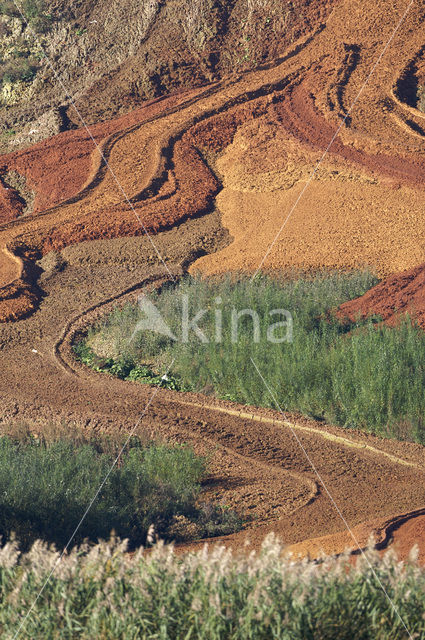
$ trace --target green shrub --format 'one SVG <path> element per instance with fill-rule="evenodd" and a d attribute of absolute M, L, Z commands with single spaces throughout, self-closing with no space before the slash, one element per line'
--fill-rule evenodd
<path fill-rule="evenodd" d="M 38 537 L 64 547 L 110 469 L 116 453 L 98 442 L 77 444 L 63 438 L 49 443 L 29 437 L 23 441 L 4 436 L 0 438 L 0 533 L 4 538 L 14 532 L 25 548 Z M 121 537 L 128 538 L 132 546 L 145 544 L 149 527 L 153 525 L 158 536 L 168 539 L 176 516 L 184 516 L 189 523 L 194 522 L 201 537 L 208 529 L 204 521 L 207 507 L 197 505 L 200 495 L 200 484 L 205 472 L 205 461 L 197 456 L 188 447 L 159 445 L 143 446 L 137 438 L 132 440 L 128 449 L 111 473 L 99 496 L 85 517 L 75 541 L 107 539 L 113 529 Z M 236 523 L 217 507 L 209 521 L 218 516 L 220 526 L 232 526 Z"/>
<path fill-rule="evenodd" d="M 8 128 L 10 129 L 3 130 L 1 131 L 1 135 L 6 138 L 12 138 L 15 134 L 16 136 L 16 132 L 14 129 Z"/>
<path fill-rule="evenodd" d="M 5 22 L 1 21 L 0 22 L 0 38 L 3 38 L 10 35 L 10 30 L 8 26 Z"/>
<path fill-rule="evenodd" d="M 22 5 L 22 11 L 25 17 L 30 21 L 35 19 L 45 12 L 46 8 L 45 1 L 43 0 L 23 0 Z"/>
<path fill-rule="evenodd" d="M 168 375 L 157 375 L 150 366 L 136 363 L 134 359 L 128 354 L 121 356 L 116 359 L 112 358 L 99 358 L 91 348 L 87 344 L 85 340 L 81 340 L 73 346 L 74 353 L 80 361 L 94 370 L 100 373 L 107 373 L 123 380 L 142 383 L 180 391 L 185 390 L 175 377 Z"/>
<path fill-rule="evenodd" d="M 37 63 L 35 61 L 19 57 L 18 57 L 2 62 L 0 65 L 0 80 L 2 84 L 8 83 L 12 84 L 18 81 L 29 82 L 35 77 L 38 67 Z"/>
<path fill-rule="evenodd" d="M 20 15 L 20 13 L 15 3 L 11 0 L 1 0 L 0 3 L 0 15 L 4 15 L 12 17 L 16 17 Z"/>
<path fill-rule="evenodd" d="M 187 296 L 190 319 L 201 309 L 209 310 L 199 325 L 210 341 L 204 345 L 192 332 L 188 341 L 174 340 L 146 330 L 133 336 L 134 329 L 142 314 L 136 305 L 115 310 L 92 334 L 110 342 L 121 359 L 131 360 L 134 366 L 142 367 L 148 362 L 152 372 L 175 359 L 170 377 L 177 388 L 201 391 L 212 388 L 218 396 L 251 405 L 275 407 L 275 403 L 253 368 L 251 358 L 255 360 L 282 407 L 347 427 L 361 428 L 382 435 L 390 435 L 425 441 L 422 417 L 425 413 L 425 334 L 407 319 L 397 328 L 382 327 L 376 319 L 343 325 L 336 321 L 328 312 L 343 302 L 361 295 L 377 281 L 368 272 L 346 275 L 328 274 L 282 281 L 263 276 L 252 283 L 249 278 L 185 279 L 175 288 L 166 288 L 160 293 L 151 297 L 177 338 L 181 333 L 182 299 Z M 285 309 L 291 312 L 293 320 L 293 341 L 281 344 L 273 344 L 267 340 L 267 328 L 270 323 L 269 312 L 274 309 Z M 247 317 L 240 321 L 238 339 L 233 342 L 229 310 L 233 308 L 237 310 L 254 309 L 260 317 L 260 342 L 254 343 L 252 319 Z M 223 311 L 222 341 L 217 343 L 214 337 L 216 329 L 215 313 L 218 308 Z"/>
<path fill-rule="evenodd" d="M 21 16 L 21 12 L 29 21 L 38 17 L 45 12 L 46 8 L 45 0 L 23 0 L 20 2 L 16 3 L 11 0 L 0 0 L 0 15 L 6 15 L 12 17 L 17 17 Z M 22 9 L 19 11 L 18 5 Z"/>
<path fill-rule="evenodd" d="M 65 640 L 101 638 L 105 640 L 173 640 L 178 639 L 221 640 L 401 640 L 425 638 L 423 607 L 425 596 L 425 571 L 414 562 L 402 564 L 389 555 L 383 561 L 376 552 L 370 551 L 352 567 L 346 557 L 326 560 L 323 565 L 296 561 L 282 556 L 283 548 L 269 537 L 259 553 L 238 557 L 221 547 L 178 556 L 168 547 L 159 546 L 149 554 L 138 552 L 130 557 L 120 542 L 104 543 L 89 550 L 76 549 L 62 559 L 52 576 L 49 575 L 58 555 L 37 544 L 29 554 L 19 557 L 15 545 L 10 544 L 0 552 L 0 582 L 2 589 L 2 603 L 0 607 L 0 623 L 3 638 L 12 638 L 20 630 L 19 637 L 37 640 L 48 638 Z M 19 627 L 29 611 L 24 627 Z"/>
<path fill-rule="evenodd" d="M 33 18 L 29 22 L 31 27 L 34 32 L 38 34 L 42 34 L 46 33 L 50 30 L 52 23 L 52 16 L 48 14 L 43 14 Z"/>

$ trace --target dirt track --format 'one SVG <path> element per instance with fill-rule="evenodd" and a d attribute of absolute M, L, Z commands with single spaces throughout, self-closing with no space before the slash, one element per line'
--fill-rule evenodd
<path fill-rule="evenodd" d="M 392 9 L 379 0 L 370 9 L 359 2 L 340 2 L 325 24 L 303 38 L 274 65 L 210 87 L 155 102 L 117 121 L 94 127 L 92 133 L 147 229 L 158 234 L 154 239 L 170 270 L 176 273 L 190 264 L 208 273 L 236 268 L 255 269 L 282 222 L 282 215 L 294 201 L 361 86 L 405 4 L 398 1 Z M 17 155 L 0 158 L 3 169 L 18 168 L 37 192 L 33 215 L 20 217 L 13 200 L 4 194 L 0 235 L 0 318 L 16 322 L 1 324 L 0 408 L 4 420 L 26 418 L 35 424 L 50 419 L 74 420 L 92 429 L 129 429 L 143 410 L 153 390 L 71 368 L 67 331 L 105 310 L 105 302 L 129 295 L 144 283 L 163 274 L 147 238 L 95 239 L 142 235 L 139 222 L 85 132 L 69 132 Z M 391 92 L 398 76 L 423 42 L 423 8 L 415 7 L 328 156 L 266 263 L 265 267 L 352 267 L 372 262 L 382 275 L 423 262 L 425 230 L 423 215 L 424 193 L 421 181 L 425 165 L 423 137 L 416 132 L 424 117 L 399 101 Z M 198 451 L 210 451 L 213 457 L 210 492 L 256 516 L 248 531 L 231 538 L 238 545 L 247 534 L 256 545 L 267 531 L 275 530 L 288 545 L 332 534 L 332 551 L 348 542 L 339 516 L 287 425 L 235 415 L 247 409 L 219 403 L 215 409 L 209 400 L 162 391 L 156 397 L 143 424 L 153 432 L 173 440 L 191 442 Z M 420 509 L 425 505 L 424 450 L 419 446 L 386 442 L 364 435 L 320 426 L 291 415 L 290 422 L 313 429 L 296 431 L 349 525 L 355 526 L 360 544 L 394 514 Z M 222 179 L 224 187 L 217 201 L 230 236 L 220 229 L 220 216 L 213 210 Z M 347 439 L 371 445 L 372 449 L 351 446 Z M 281 417 L 255 410 L 257 416 Z M 328 439 L 329 432 L 346 439 Z M 413 130 L 406 120 L 418 123 Z"/>
<path fill-rule="evenodd" d="M 142 239 L 97 241 L 63 251 L 61 271 L 53 263 L 44 275 L 45 297 L 38 312 L 26 320 L 1 326 L 2 361 L 1 386 L 1 411 L 4 419 L 28 419 L 35 430 L 42 428 L 46 420 L 74 421 L 89 429 L 130 429 L 152 395 L 152 389 L 96 374 L 76 365 L 69 351 L 69 341 L 74 331 L 106 310 L 105 301 L 144 282 L 163 277 L 157 268 L 143 265 L 147 241 Z M 276 413 L 216 402 L 202 396 L 160 391 L 143 422 L 143 428 L 173 441 L 189 441 L 197 450 L 212 455 L 212 476 L 207 488 L 211 494 L 255 517 L 247 531 L 229 538 L 229 544 L 240 545 L 246 536 L 257 546 L 267 531 L 275 530 L 287 544 L 299 543 L 307 538 L 337 534 L 333 541 L 333 551 L 352 541 L 340 532 L 344 527 L 332 503 L 314 473 L 290 430 Z M 372 528 L 391 515 L 422 507 L 425 503 L 424 452 L 422 447 L 385 441 L 358 433 L 325 427 L 297 416 L 289 416 L 301 441 L 350 526 L 373 523 L 357 531 L 359 544 L 365 544 Z M 175 247 L 170 268 L 178 274 L 178 252 L 186 253 L 197 229 L 192 227 L 169 231 L 169 237 L 159 236 L 158 240 L 169 247 Z M 207 221 L 186 222 L 204 233 Z M 113 263 L 116 279 L 107 280 Z M 211 219 L 211 236 L 215 238 L 214 224 Z M 109 255 L 109 264 L 104 264 L 103 255 Z"/>

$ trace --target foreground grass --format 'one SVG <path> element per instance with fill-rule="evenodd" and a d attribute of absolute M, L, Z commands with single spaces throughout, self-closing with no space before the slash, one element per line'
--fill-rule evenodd
<path fill-rule="evenodd" d="M 232 532 L 240 527 L 240 519 L 232 512 L 217 506 L 200 504 L 201 482 L 206 474 L 206 461 L 198 456 L 188 447 L 157 444 L 143 444 L 138 438 L 134 438 L 110 474 L 99 495 L 84 519 L 74 541 L 108 539 L 112 530 L 121 537 L 128 539 L 132 547 L 145 544 L 149 528 L 153 526 L 156 535 L 169 540 L 180 540 L 198 538 Z M 27 547 L 39 537 L 62 548 L 68 542 L 76 527 L 106 477 L 119 450 L 118 442 L 112 446 L 100 441 L 76 443 L 69 439 L 61 439 L 48 443 L 31 437 L 23 442 L 3 435 L 0 439 L 0 535 L 6 539 L 13 531 L 23 547 Z"/>
<path fill-rule="evenodd" d="M 222 548 L 176 557 L 170 548 L 159 546 L 149 555 L 139 551 L 130 557 L 125 551 L 125 545 L 118 542 L 103 543 L 88 550 L 76 549 L 62 559 L 26 621 L 19 637 L 30 639 L 75 639 L 132 640 L 136 638 L 163 640 L 187 639 L 208 640 L 353 640 L 403 640 L 409 637 L 425 639 L 424 603 L 425 599 L 425 571 L 412 562 L 404 565 L 388 555 L 382 561 L 376 552 L 367 552 L 367 561 L 359 557 L 355 570 L 349 567 L 345 558 L 327 561 L 321 565 L 305 562 L 295 562 L 281 556 L 282 548 L 270 537 L 263 545 L 261 553 L 238 558 Z M 0 627 L 3 638 L 12 638 L 46 580 L 59 555 L 37 542 L 28 554 L 19 557 L 15 544 L 9 543 L 0 550 L 0 583 L 2 587 L 2 603 L 0 607 Z"/>
<path fill-rule="evenodd" d="M 133 332 L 142 315 L 136 304 L 116 310 L 100 325 L 92 330 L 87 341 L 77 347 L 83 360 L 92 365 L 107 364 L 103 369 L 129 380 L 148 381 L 175 359 L 167 385 L 178 389 L 200 391 L 247 404 L 277 408 L 251 363 L 253 358 L 283 409 L 299 411 L 309 416 L 344 426 L 368 430 L 380 435 L 411 439 L 424 442 L 423 416 L 425 412 L 425 335 L 407 319 L 397 328 L 388 328 L 372 320 L 343 326 L 328 313 L 344 301 L 360 296 L 377 281 L 373 276 L 366 272 L 346 275 L 335 274 L 281 281 L 263 277 L 251 283 L 248 278 L 202 279 L 190 278 L 151 297 L 175 335 L 180 337 L 183 300 L 187 300 L 190 319 L 201 309 L 208 310 L 198 324 L 208 339 L 206 344 L 192 331 L 187 342 L 173 340 L 149 331 Z M 283 308 L 291 312 L 293 320 L 292 341 L 274 345 L 267 338 L 267 330 L 271 322 L 270 311 Z M 246 315 L 238 320 L 236 342 L 232 334 L 231 310 L 253 309 L 258 314 L 260 321 L 259 341 L 255 343 L 252 318 Z M 99 348 L 109 350 L 110 359 L 96 359 L 94 352 Z M 216 341 L 217 313 L 221 314 L 221 341 Z M 275 333 L 284 337 L 288 328 L 283 327 Z"/>

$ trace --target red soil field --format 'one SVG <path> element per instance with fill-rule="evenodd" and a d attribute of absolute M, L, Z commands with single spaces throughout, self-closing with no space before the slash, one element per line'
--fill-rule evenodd
<path fill-rule="evenodd" d="M 15 319 L 33 311 L 36 289 L 31 283 L 30 266 L 23 275 L 13 253 L 27 262 L 76 242 L 159 231 L 211 209 L 221 185 L 205 161 L 206 155 L 227 150 L 217 167 L 223 170 L 224 187 L 217 202 L 235 242 L 218 254 L 202 258 L 193 267 L 208 273 L 236 269 L 297 267 L 308 268 L 348 268 L 370 265 L 383 275 L 417 264 L 423 248 L 416 236 L 424 223 L 419 211 L 424 197 L 421 178 L 424 168 L 421 136 L 407 124 L 403 103 L 391 95 L 398 76 L 420 47 L 422 8 L 414 7 L 364 91 L 355 110 L 347 114 L 402 9 L 402 2 L 390 12 L 378 1 L 371 14 L 358 3 L 354 6 L 338 2 L 325 23 L 302 38 L 275 64 L 205 88 L 153 102 L 118 120 L 94 126 L 92 135 L 102 148 L 114 175 L 105 167 L 86 130 L 66 132 L 27 150 L 1 158 L 0 168 L 21 172 L 36 195 L 33 215 L 20 217 L 21 209 L 3 195 L 2 219 L 18 218 L 2 227 L 0 242 L 4 249 L 0 264 L 3 286 L 0 292 L 0 319 Z M 262 260 L 292 203 L 345 116 L 349 115 L 309 189 L 263 265 Z M 347 12 L 356 20 L 357 44 L 340 44 L 348 35 Z M 381 20 L 382 40 L 369 44 L 373 21 Z M 237 168 L 243 161 L 254 178 L 253 186 L 245 185 L 246 178 Z M 385 197 L 385 224 L 381 224 L 381 201 Z M 231 176 L 233 157 L 236 162 L 236 176 Z M 260 232 L 254 233 L 260 216 Z M 398 212 L 404 201 L 403 217 Z M 413 206 L 405 206 L 408 197 Z"/>
<path fill-rule="evenodd" d="M 312 16 L 310 29 L 272 64 L 208 86 L 149 103 L 123 117 L 85 129 L 63 133 L 26 150 L 0 157 L 0 176 L 16 170 L 36 194 L 33 213 L 25 214 L 17 193 L 0 184 L 0 346 L 3 358 L 0 374 L 0 405 L 3 421 L 20 417 L 37 422 L 51 418 L 80 421 L 86 428 L 128 430 L 143 410 L 151 390 L 84 371 L 73 363 L 70 344 L 75 331 L 114 304 L 165 274 L 162 264 L 155 265 L 145 231 L 151 232 L 169 268 L 179 274 L 188 264 L 206 274 L 241 269 L 252 273 L 256 268 L 349 269 L 369 265 L 384 277 L 397 272 L 361 299 L 340 308 L 343 315 L 378 313 L 392 323 L 395 310 L 409 310 L 424 324 L 425 311 L 423 289 L 425 236 L 423 172 L 425 168 L 425 115 L 404 102 L 396 83 L 424 44 L 425 8 L 415 3 L 365 86 L 365 82 L 408 3 L 339 1 L 323 23 Z M 241 545 L 247 537 L 259 544 L 264 533 L 275 529 L 290 546 L 325 537 L 327 552 L 339 551 L 345 536 L 341 519 L 280 415 L 217 402 L 212 407 L 206 399 L 160 391 L 145 426 L 155 434 L 193 444 L 197 451 L 214 452 L 214 495 L 251 511 L 257 518 L 251 527 L 226 542 Z M 385 442 L 367 435 L 319 426 L 298 416 L 290 417 L 351 527 L 359 527 L 359 544 L 394 515 L 416 511 L 425 505 L 423 448 L 405 443 Z M 231 242 L 216 243 L 216 228 L 205 246 L 205 231 L 217 206 Z M 133 238 L 138 253 L 131 259 L 124 249 Z M 300 195 L 300 200 L 279 237 L 275 236 Z M 108 162 L 107 167 L 90 136 L 94 138 Z"/>
<path fill-rule="evenodd" d="M 388 325 L 395 325 L 406 312 L 419 326 L 425 329 L 425 263 L 413 269 L 392 276 L 382 281 L 360 298 L 343 304 L 339 309 L 337 315 L 343 319 L 347 318 L 353 320 L 374 315 L 380 316 Z"/>

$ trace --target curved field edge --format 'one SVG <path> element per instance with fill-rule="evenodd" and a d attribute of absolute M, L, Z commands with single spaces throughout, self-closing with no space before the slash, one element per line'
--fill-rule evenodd
<path fill-rule="evenodd" d="M 315 45 L 320 51 L 320 59 L 324 65 L 330 37 L 345 27 L 340 22 L 345 9 L 342 2 L 328 18 L 310 37 L 292 47 L 277 63 L 218 86 L 215 93 L 205 97 L 205 105 L 198 99 L 170 121 L 175 133 L 167 135 L 165 165 L 154 162 L 144 175 L 148 186 L 142 194 L 129 190 L 129 199 L 136 198 L 134 206 L 142 217 L 145 228 L 154 233 L 190 216 L 200 215 L 211 208 L 220 185 L 204 161 L 202 153 L 220 150 L 229 145 L 238 126 L 264 113 L 286 127 L 286 133 L 308 147 L 310 153 L 325 147 L 325 139 L 332 136 L 338 121 L 338 110 L 347 110 L 351 92 L 359 81 L 358 74 L 370 54 L 365 43 L 354 51 L 339 47 L 336 53 L 339 61 L 336 77 L 321 88 L 322 98 L 315 98 L 309 87 L 313 78 L 322 82 L 322 74 L 311 57 Z M 106 173 L 94 193 L 87 195 L 84 206 L 93 213 L 81 217 L 77 203 L 64 204 L 55 214 L 53 228 L 46 220 L 44 225 L 29 225 L 27 232 L 5 241 L 10 250 L 19 251 L 30 261 L 51 250 L 89 238 L 129 235 L 142 232 L 134 213 L 114 190 L 113 180 Z M 408 141 L 402 165 L 388 142 L 384 154 L 375 152 L 370 132 L 357 139 L 355 118 L 347 122 L 332 150 L 335 158 L 352 164 L 367 173 L 379 174 L 382 178 L 418 187 L 418 163 L 414 138 L 399 132 L 400 140 Z M 30 281 L 35 275 L 27 276 L 26 280 L 12 283 L 4 291 L 4 318 L 15 319 L 32 311 L 40 294 Z M 111 154 L 116 154 L 117 162 L 111 160 L 115 171 L 127 175 L 125 158 L 120 151 L 124 146 L 134 148 L 128 141 L 143 140 L 143 126 L 141 131 L 127 131 L 123 139 L 118 136 L 111 149 Z M 199 266 L 208 270 L 224 257 L 220 255 L 215 258 L 201 259 Z M 161 116 L 155 135 L 166 127 L 168 119 Z M 415 13 L 406 28 L 410 32 L 419 16 Z M 382 121 L 382 134 L 387 140 L 386 117 Z M 161 180 L 157 182 L 156 168 L 162 168 Z M 381 267 L 387 272 L 395 258 L 391 257 L 390 264 Z M 101 213 L 96 201 L 103 199 Z M 320 137 L 313 135 L 313 131 L 321 131 Z M 165 192 L 157 191 L 162 183 Z M 173 160 L 167 165 L 171 151 Z M 340 72 L 346 66 L 347 73 Z M 385 75 L 385 87 L 389 81 Z"/>
<path fill-rule="evenodd" d="M 210 398 L 161 390 L 161 397 L 169 396 L 172 406 L 186 407 L 190 410 L 236 419 L 241 422 L 274 427 L 293 438 L 297 433 L 300 438 L 307 436 L 337 445 L 347 452 L 351 450 L 358 455 L 372 456 L 375 460 L 387 461 L 392 468 L 412 470 L 416 478 L 425 471 L 423 456 L 415 445 L 381 440 L 369 434 L 354 431 L 349 433 L 341 428 L 319 425 L 300 416 L 285 416 L 270 410 L 246 407 L 225 401 L 216 400 L 212 403 Z M 363 524 L 353 527 L 356 543 L 350 533 L 341 529 L 341 521 L 338 534 L 333 534 L 311 541 L 305 535 L 305 545 L 301 542 L 291 547 L 295 554 L 306 553 L 312 557 L 319 555 L 324 551 L 329 554 L 341 553 L 344 549 L 349 548 L 358 553 L 358 542 L 363 549 L 367 547 L 371 532 L 375 537 L 375 541 L 379 548 L 384 548 L 391 543 L 392 532 L 401 521 L 404 522 L 424 512 L 422 507 L 411 512 L 401 512 L 397 515 L 376 520 L 373 512 L 369 512 L 369 519 L 364 519 Z M 93 373 L 76 361 L 72 349 L 72 345 L 76 338 L 81 337 L 92 323 L 115 305 L 118 299 L 108 302 L 103 309 L 97 307 L 69 322 L 66 330 L 55 347 L 56 357 L 68 373 L 78 378 L 99 379 L 103 375 Z M 291 470 L 300 480 L 306 481 L 309 477 L 318 484 L 309 497 L 294 513 L 302 517 L 303 511 L 310 502 L 318 500 L 324 490 L 321 482 L 309 468 L 307 475 Z M 249 526 L 244 536 L 231 536 L 226 538 L 226 545 L 239 549 L 243 539 L 252 540 L 251 530 Z M 266 530 L 273 530 L 277 525 L 276 521 L 272 521 Z M 126 386 L 134 387 L 134 383 L 122 383 L 123 390 Z M 132 294 L 126 293 L 122 299 L 129 299 Z M 261 538 L 260 530 L 256 531 L 255 536 Z M 208 439 L 207 432 L 201 438 Z M 198 548 L 198 545 L 192 545 L 188 548 Z M 162 277 L 158 276 L 156 282 Z"/>
<path fill-rule="evenodd" d="M 422 422 L 425 338 L 421 329 L 402 316 L 398 327 L 387 328 L 377 316 L 364 322 L 355 319 L 341 324 L 335 317 L 335 309 L 348 299 L 356 298 L 376 284 L 376 278 L 367 272 L 345 274 L 320 274 L 313 276 L 274 277 L 262 275 L 253 280 L 239 273 L 220 278 L 184 278 L 174 284 L 140 297 L 137 303 L 117 307 L 89 329 L 87 337 L 75 345 L 76 356 L 85 364 L 103 373 L 109 373 L 125 380 L 145 382 L 183 391 L 205 392 L 223 398 L 258 406 L 281 407 L 345 427 L 364 429 L 377 434 L 424 442 Z M 166 378 L 157 375 L 168 361 L 173 363 Z M 161 319 L 161 325 L 156 326 L 156 316 Z"/>

